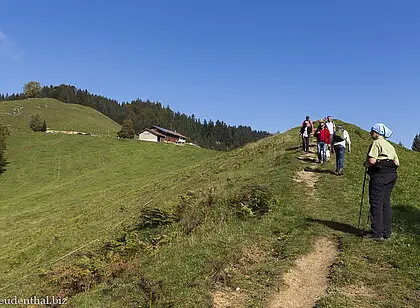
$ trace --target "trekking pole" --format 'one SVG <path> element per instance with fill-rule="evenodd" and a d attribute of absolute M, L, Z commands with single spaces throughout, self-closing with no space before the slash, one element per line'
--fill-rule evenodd
<path fill-rule="evenodd" d="M 366 224 L 368 225 L 371 220 L 370 210 L 369 212 L 368 210 L 367 220 Z"/>
<path fill-rule="evenodd" d="M 362 191 L 361 201 L 360 206 L 358 222 L 358 228 L 360 228 L 361 217 L 362 213 L 363 204 L 364 194 L 366 180 L 367 174 L 367 168 L 365 168 L 363 184 Z"/>

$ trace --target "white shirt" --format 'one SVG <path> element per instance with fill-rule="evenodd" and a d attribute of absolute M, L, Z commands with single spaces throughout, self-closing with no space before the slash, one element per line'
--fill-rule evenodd
<path fill-rule="evenodd" d="M 341 145 L 344 147 L 346 147 L 346 140 L 348 144 L 351 145 L 351 143 L 349 135 L 347 131 L 345 129 L 343 133 L 343 138 L 344 140 L 342 141 L 333 143 L 334 146 Z"/>
<path fill-rule="evenodd" d="M 331 136 L 334 132 L 334 122 L 328 122 L 327 120 L 326 125 L 326 126 L 329 131 Z"/>
<path fill-rule="evenodd" d="M 309 136 L 308 133 L 308 127 L 305 127 L 303 134 L 303 137 L 308 137 Z"/>

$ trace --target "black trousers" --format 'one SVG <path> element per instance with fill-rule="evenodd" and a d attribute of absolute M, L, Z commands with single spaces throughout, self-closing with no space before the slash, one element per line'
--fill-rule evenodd
<path fill-rule="evenodd" d="M 370 212 L 371 224 L 371 231 L 375 237 L 380 237 L 389 238 L 391 234 L 391 227 L 392 213 L 390 203 L 390 198 L 392 190 L 396 182 L 398 177 L 396 172 L 391 172 L 389 173 L 378 173 L 370 174 L 369 191 Z"/>
<path fill-rule="evenodd" d="M 303 137 L 302 135 L 303 149 L 306 153 L 309 151 L 309 136 L 307 137 Z"/>

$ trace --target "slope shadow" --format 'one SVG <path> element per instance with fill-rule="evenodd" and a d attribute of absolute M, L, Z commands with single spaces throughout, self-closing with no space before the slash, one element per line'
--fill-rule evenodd
<path fill-rule="evenodd" d="M 291 151 L 295 150 L 302 149 L 303 152 L 303 148 L 302 145 L 300 145 L 298 146 L 291 147 L 284 149 L 287 151 Z M 317 145 L 312 145 L 314 144 L 308 146 L 311 148 L 315 148 L 316 146 Z M 312 153 L 316 153 L 316 150 L 315 152 L 311 151 L 308 152 Z"/>
<path fill-rule="evenodd" d="M 299 160 L 306 162 L 316 163 L 318 160 L 319 159 L 308 157 L 295 157 Z"/>
<path fill-rule="evenodd" d="M 348 224 L 338 222 L 311 218 L 306 218 L 306 220 L 312 223 L 316 223 L 324 225 L 332 229 L 346 233 L 359 236 L 363 234 L 364 231 L 353 226 Z"/>
<path fill-rule="evenodd" d="M 402 205 L 392 205 L 393 215 L 393 224 L 395 229 L 400 229 L 399 233 L 400 232 L 420 237 L 420 209 L 406 206 Z M 351 225 L 339 222 L 310 218 L 306 218 L 306 222 L 307 221 L 311 223 L 316 223 L 324 225 L 332 229 L 346 233 L 358 236 L 362 235 L 365 231 L 357 228 Z"/>
<path fill-rule="evenodd" d="M 336 175 L 334 171 L 330 170 L 322 169 L 318 169 L 307 167 L 305 167 L 304 170 L 305 172 L 322 173 L 326 173 L 334 175 Z"/>
<path fill-rule="evenodd" d="M 4 163 L 2 167 L 0 164 L 0 174 L 4 173 L 7 169 L 8 168 L 4 167 L 10 163 L 7 161 L 5 162 Z"/>
<path fill-rule="evenodd" d="M 299 145 L 299 146 L 292 147 L 284 149 L 287 151 L 291 151 L 295 150 L 302 149 L 302 146 Z"/>
<path fill-rule="evenodd" d="M 399 229 L 403 232 L 412 234 L 420 237 L 420 209 L 402 205 L 398 204 L 396 205 L 392 205 L 393 217 L 393 224 L 395 224 L 395 228 Z"/>

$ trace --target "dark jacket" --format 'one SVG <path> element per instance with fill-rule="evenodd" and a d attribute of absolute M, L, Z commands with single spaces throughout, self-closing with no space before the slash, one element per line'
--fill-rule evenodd
<path fill-rule="evenodd" d="M 307 131 L 309 136 L 312 132 L 312 126 L 307 126 Z M 306 126 L 304 126 L 302 125 L 300 130 L 300 134 L 304 135 L 303 134 Z"/>

